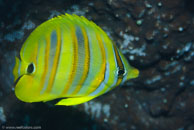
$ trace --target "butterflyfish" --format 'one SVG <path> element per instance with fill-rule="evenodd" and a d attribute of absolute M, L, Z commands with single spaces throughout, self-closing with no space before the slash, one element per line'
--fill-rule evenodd
<path fill-rule="evenodd" d="M 88 20 L 84 17 L 75 15 L 65 14 L 53 18 L 39 25 L 30 35 L 23 44 L 18 57 L 16 57 L 16 62 L 13 71 L 15 86 L 15 94 L 18 99 L 24 102 L 44 102 L 56 99 L 62 99 L 55 105 L 65 105 L 67 106 L 80 104 L 91 100 L 111 90 L 122 83 L 130 79 L 138 77 L 139 71 L 128 63 L 126 59 L 116 45 L 100 27 L 93 22 Z"/>

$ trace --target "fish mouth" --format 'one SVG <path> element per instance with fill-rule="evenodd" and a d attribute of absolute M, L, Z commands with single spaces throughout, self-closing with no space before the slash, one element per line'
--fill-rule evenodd
<path fill-rule="evenodd" d="M 23 75 L 22 75 L 20 76 L 19 76 L 17 80 L 14 82 L 14 85 L 15 87 Z"/>

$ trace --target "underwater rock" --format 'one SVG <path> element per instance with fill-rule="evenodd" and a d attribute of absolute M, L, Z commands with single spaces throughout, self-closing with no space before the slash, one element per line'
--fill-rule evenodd
<path fill-rule="evenodd" d="M 4 114 L 4 110 L 1 106 L 0 108 L 0 124 L 7 122 L 6 121 L 6 116 Z"/>
<path fill-rule="evenodd" d="M 0 1 L 1 12 L 0 31 L 0 120 L 1 124 L 9 126 L 26 125 L 41 126 L 42 129 L 55 129 L 56 125 L 60 129 L 113 129 L 148 130 L 153 129 L 162 130 L 166 129 L 171 130 L 182 130 L 186 129 L 190 130 L 194 129 L 194 104 L 194 78 L 193 74 L 194 70 L 194 25 L 193 4 L 193 0 L 138 0 L 104 0 L 100 1 L 96 0 L 91 1 L 89 0 L 82 1 L 74 0 L 61 0 L 55 1 L 51 0 L 19 1 L 10 0 L 8 1 Z M 13 86 L 13 78 L 11 73 L 14 62 L 14 56 L 18 54 L 23 43 L 33 29 L 46 20 L 61 14 L 68 13 L 82 15 L 93 21 L 103 29 L 113 40 L 131 64 L 140 70 L 140 76 L 136 79 L 130 80 L 114 90 L 104 95 L 84 104 L 72 107 L 56 106 L 52 103 L 47 104 L 43 103 L 28 104 L 18 101 L 14 95 Z"/>

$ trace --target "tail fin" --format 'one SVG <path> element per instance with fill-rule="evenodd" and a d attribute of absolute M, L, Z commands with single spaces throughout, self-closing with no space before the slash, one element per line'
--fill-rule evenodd
<path fill-rule="evenodd" d="M 132 68 L 129 68 L 127 76 L 127 80 L 138 77 L 139 73 L 139 70 L 135 68 L 131 67 Z"/>

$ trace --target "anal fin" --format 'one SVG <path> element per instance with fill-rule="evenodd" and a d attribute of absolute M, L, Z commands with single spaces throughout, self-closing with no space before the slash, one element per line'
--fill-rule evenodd
<path fill-rule="evenodd" d="M 86 102 L 93 99 L 94 98 L 96 97 L 94 96 L 87 96 L 83 97 L 79 97 L 71 98 L 62 99 L 57 103 L 54 105 L 63 105 L 67 106 L 76 105 Z"/>

